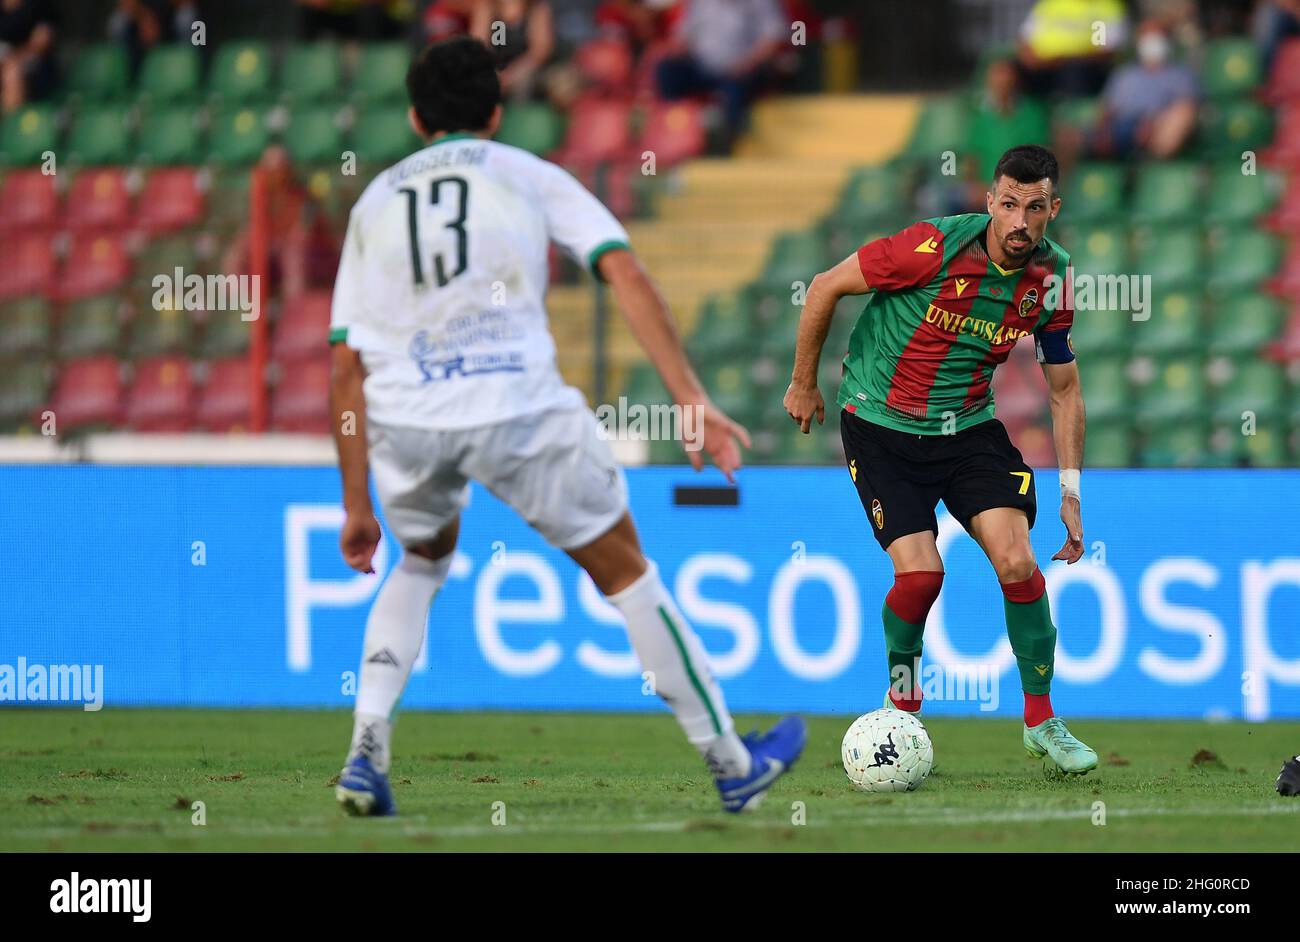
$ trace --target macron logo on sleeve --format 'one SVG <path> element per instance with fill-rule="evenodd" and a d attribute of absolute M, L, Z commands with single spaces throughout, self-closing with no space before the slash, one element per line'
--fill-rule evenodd
<path fill-rule="evenodd" d="M 936 254 L 939 250 L 938 240 L 932 237 L 919 245 L 914 250 L 915 253 L 930 254 Z"/>

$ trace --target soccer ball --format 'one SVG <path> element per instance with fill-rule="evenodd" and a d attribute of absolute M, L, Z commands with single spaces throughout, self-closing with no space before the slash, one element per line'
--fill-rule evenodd
<path fill-rule="evenodd" d="M 887 708 L 877 710 L 859 717 L 847 730 L 842 743 L 842 761 L 849 780 L 859 789 L 872 792 L 898 792 L 915 790 L 927 779 L 933 763 L 933 747 L 925 726 L 912 713 Z"/>

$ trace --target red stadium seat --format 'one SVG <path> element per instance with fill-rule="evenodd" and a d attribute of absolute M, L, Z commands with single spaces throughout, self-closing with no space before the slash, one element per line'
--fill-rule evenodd
<path fill-rule="evenodd" d="M 57 380 L 54 394 L 49 407 L 54 413 L 59 433 L 87 426 L 111 426 L 117 424 L 121 415 L 122 387 L 119 364 L 112 356 L 98 356 L 70 361 L 61 370 Z"/>
<path fill-rule="evenodd" d="M 131 197 L 124 172 L 119 169 L 107 167 L 83 170 L 75 177 L 68 195 L 65 213 L 65 224 L 73 230 L 115 230 L 124 228 L 131 222 Z"/>
<path fill-rule="evenodd" d="M 249 363 L 245 356 L 210 362 L 208 377 L 199 396 L 194 417 L 196 425 L 206 430 L 216 432 L 242 431 L 248 429 L 250 422 L 252 395 Z"/>
<path fill-rule="evenodd" d="M 631 105 L 626 100 L 584 96 L 574 102 L 564 143 L 558 153 L 552 159 L 567 165 L 588 166 L 632 156 L 630 127 Z"/>
<path fill-rule="evenodd" d="M 135 368 L 134 380 L 127 394 L 126 413 L 126 424 L 135 431 L 178 432 L 189 430 L 192 424 L 193 404 L 193 388 L 189 360 L 182 356 L 167 356 L 138 362 Z"/>
<path fill-rule="evenodd" d="M 1263 160 L 1268 164 L 1294 170 L 1300 168 L 1300 101 L 1295 101 L 1277 109 L 1277 126 L 1272 145 L 1263 153 Z"/>
<path fill-rule="evenodd" d="M 657 169 L 667 168 L 704 152 L 706 145 L 706 135 L 701 115 L 701 106 L 694 101 L 685 100 L 668 103 L 659 102 L 651 107 L 637 147 L 638 153 L 648 150 L 653 151 L 656 156 Z"/>
<path fill-rule="evenodd" d="M 631 80 L 633 71 L 633 56 L 626 43 L 616 38 L 601 38 L 586 43 L 577 50 L 574 56 L 574 62 L 579 72 L 588 83 L 602 90 L 623 93 Z"/>
<path fill-rule="evenodd" d="M 65 300 L 72 300 L 109 292 L 120 286 L 130 274 L 131 264 L 123 234 L 83 234 L 74 238 L 70 252 L 64 262 L 59 283 L 59 294 Z"/>
<path fill-rule="evenodd" d="M 15 238 L 11 241 L 6 237 L 5 258 L 0 267 L 0 300 L 32 295 L 48 295 L 53 291 L 56 262 L 50 239 L 47 235 L 34 234 Z"/>
<path fill-rule="evenodd" d="M 151 236 L 182 229 L 197 223 L 202 219 L 205 209 L 204 196 L 198 186 L 196 172 L 188 168 L 175 167 L 159 169 L 150 174 L 143 189 L 137 221 Z"/>
<path fill-rule="evenodd" d="M 1282 265 L 1271 286 L 1277 292 L 1290 301 L 1300 301 L 1300 239 L 1292 240 L 1291 247 Z"/>
<path fill-rule="evenodd" d="M 1275 57 L 1268 83 L 1265 88 L 1265 95 L 1268 100 L 1277 103 L 1300 100 L 1300 38 L 1294 38 L 1287 41 L 1280 46 Z"/>
<path fill-rule="evenodd" d="M 1300 236 L 1300 174 L 1292 174 L 1285 192 L 1277 207 L 1268 217 L 1268 224 L 1275 230 L 1285 235 Z"/>
<path fill-rule="evenodd" d="M 276 324 L 272 341 L 272 357 L 277 362 L 296 361 L 321 357 L 323 351 L 327 349 L 331 306 L 331 294 L 328 290 L 303 293 L 292 300 L 286 301 L 282 315 Z"/>
<path fill-rule="evenodd" d="M 54 176 L 44 174 L 35 169 L 14 170 L 6 176 L 0 192 L 0 232 L 11 232 L 36 233 L 51 230 L 57 226 L 58 198 Z"/>
<path fill-rule="evenodd" d="M 656 74 L 659 63 L 675 54 L 675 44 L 669 40 L 664 40 L 651 45 L 644 50 L 637 65 L 634 83 L 634 94 L 638 102 L 651 103 L 657 99 L 658 91 Z"/>
<path fill-rule="evenodd" d="M 271 428 L 278 431 L 328 434 L 330 430 L 328 401 L 331 365 L 328 355 L 296 364 L 293 369 L 284 371 L 274 391 L 271 407 Z"/>

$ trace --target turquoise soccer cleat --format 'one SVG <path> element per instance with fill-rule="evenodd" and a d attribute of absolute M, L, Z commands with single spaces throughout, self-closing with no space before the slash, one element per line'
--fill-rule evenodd
<path fill-rule="evenodd" d="M 1096 752 L 1071 734 L 1060 717 L 1052 717 L 1034 727 L 1024 727 L 1023 744 L 1028 754 L 1034 758 L 1049 758 L 1056 766 L 1055 773 L 1065 775 L 1082 775 L 1098 767 L 1098 757 Z"/>

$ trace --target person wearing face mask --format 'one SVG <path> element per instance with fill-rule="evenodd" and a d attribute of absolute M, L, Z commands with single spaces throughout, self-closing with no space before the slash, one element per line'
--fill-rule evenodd
<path fill-rule="evenodd" d="M 1088 149 L 1096 156 L 1123 157 L 1141 153 L 1157 158 L 1170 158 L 1180 151 L 1196 126 L 1199 90 L 1194 73 L 1185 65 L 1171 61 L 1172 46 L 1162 26 L 1150 21 L 1140 27 L 1136 44 L 1137 60 L 1120 68 L 1111 77 L 1103 93 L 1103 110 Z"/>

